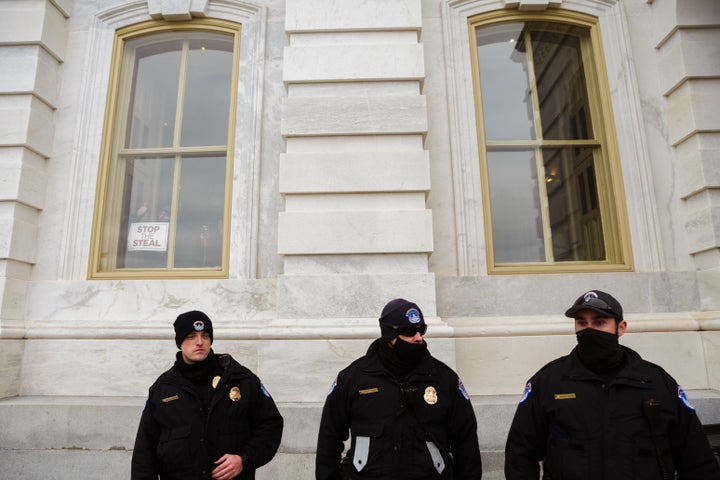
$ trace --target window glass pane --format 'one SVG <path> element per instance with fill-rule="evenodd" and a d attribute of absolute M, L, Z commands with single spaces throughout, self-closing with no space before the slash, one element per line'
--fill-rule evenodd
<path fill-rule="evenodd" d="M 535 131 L 533 121 L 533 107 L 528 75 L 528 64 L 523 45 L 523 23 L 509 23 L 477 29 L 477 42 L 481 91 L 486 139 L 490 141 L 507 140 L 526 140 L 535 138 Z"/>
<path fill-rule="evenodd" d="M 569 26 L 555 27 L 554 31 L 548 30 L 546 25 L 541 25 L 544 29 L 531 32 L 533 59 L 541 117 L 543 137 L 550 140 L 592 139 L 592 127 L 589 115 L 588 97 L 580 45 L 579 35 L 582 30 Z M 561 28 L 563 32 L 556 30 Z"/>
<path fill-rule="evenodd" d="M 533 150 L 518 150 L 514 151 L 488 152 L 488 167 L 489 175 L 495 263 L 522 262 L 536 262 L 545 261 L 545 255 L 541 207 L 539 197 L 536 158 Z"/>
<path fill-rule="evenodd" d="M 233 40 L 231 36 L 217 34 L 201 40 L 190 40 L 189 47 L 187 73 L 184 101 L 181 146 L 225 145 L 227 141 L 228 117 L 228 107 L 231 93 L 232 61 Z"/>
<path fill-rule="evenodd" d="M 175 267 L 219 267 L 221 263 L 221 256 L 224 204 L 225 157 L 206 156 L 208 157 L 186 157 L 181 160 L 181 177 L 179 191 Z"/>
<path fill-rule="evenodd" d="M 135 52 L 135 59 L 132 77 L 131 97 L 125 146 L 130 148 L 172 147 L 176 112 L 182 41 L 166 41 L 133 49 L 140 40 L 127 41 L 127 52 Z"/>
<path fill-rule="evenodd" d="M 601 214 L 598 203 L 598 195 L 594 169 L 592 148 L 565 148 L 561 149 L 542 149 L 545 163 L 545 179 L 548 198 L 550 220 L 552 233 L 553 253 L 555 261 L 600 261 L 605 259 L 605 252 Z"/>
<path fill-rule="evenodd" d="M 124 221 L 119 233 L 117 263 L 117 268 L 166 268 L 169 240 L 171 234 L 170 215 L 171 209 L 174 162 L 173 158 L 135 158 L 126 161 L 122 208 Z"/>

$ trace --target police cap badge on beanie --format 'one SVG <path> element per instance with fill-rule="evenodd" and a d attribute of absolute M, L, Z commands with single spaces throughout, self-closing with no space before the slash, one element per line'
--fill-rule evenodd
<path fill-rule="evenodd" d="M 399 335 L 410 336 L 414 336 L 418 331 L 423 336 L 427 327 L 425 323 L 423 314 L 419 307 L 414 303 L 401 298 L 388 302 L 382 311 L 379 321 L 381 329 L 381 338 L 388 342 Z"/>
<path fill-rule="evenodd" d="M 589 309 L 610 317 L 614 317 L 617 321 L 623 321 L 623 312 L 621 304 L 610 294 L 597 290 L 587 292 L 580 296 L 570 308 L 565 312 L 565 316 L 573 318 L 578 311 L 585 309 Z"/>
<path fill-rule="evenodd" d="M 176 333 L 175 339 L 177 347 L 179 348 L 187 335 L 194 332 L 199 331 L 207 332 L 210 336 L 211 344 L 213 340 L 213 327 L 210 318 L 203 312 L 194 310 L 183 313 L 178 316 L 173 325 Z"/>

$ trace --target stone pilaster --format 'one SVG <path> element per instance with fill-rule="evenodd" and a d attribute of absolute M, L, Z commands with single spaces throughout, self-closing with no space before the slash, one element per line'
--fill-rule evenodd
<path fill-rule="evenodd" d="M 285 200 L 285 211 L 279 215 L 278 250 L 284 258 L 284 273 L 278 280 L 278 317 L 280 322 L 352 318 L 376 318 L 385 301 L 401 295 L 420 303 L 428 317 L 436 316 L 434 276 L 428 272 L 427 258 L 433 247 L 431 211 L 426 208 L 426 195 L 430 188 L 429 157 L 423 143 L 428 124 L 426 100 L 421 90 L 425 74 L 423 45 L 419 42 L 421 26 L 421 2 L 417 0 L 355 2 L 350 0 L 289 0 L 286 6 L 286 32 L 290 41 L 284 52 L 283 77 L 287 90 L 281 125 L 287 151 L 281 155 L 279 185 Z"/>
<path fill-rule="evenodd" d="M 31 268 L 35 261 L 38 218 L 45 202 L 46 162 L 52 157 L 53 116 L 57 103 L 60 65 L 65 54 L 66 36 L 65 21 L 68 15 L 63 6 L 66 2 L 52 2 L 45 0 L 23 0 L 0 3 L 0 171 L 0 282 L 0 337 L 7 338 L 24 336 L 24 309 Z"/>
<path fill-rule="evenodd" d="M 714 0 L 693 0 L 674 3 L 674 15 L 666 17 L 671 20 L 660 33 L 662 37 L 657 46 L 664 68 L 664 76 L 660 79 L 667 102 L 670 142 L 675 147 L 678 188 L 684 205 L 686 237 L 689 251 L 695 262 L 698 273 L 700 294 L 704 310 L 720 310 L 720 209 L 720 169 L 717 162 L 720 157 L 720 114 L 717 107 L 720 102 L 720 14 Z"/>

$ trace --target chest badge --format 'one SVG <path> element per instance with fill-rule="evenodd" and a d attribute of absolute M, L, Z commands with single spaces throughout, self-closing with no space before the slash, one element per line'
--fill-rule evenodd
<path fill-rule="evenodd" d="M 432 405 L 436 404 L 438 400 L 436 389 L 432 386 L 428 386 L 425 390 L 423 398 L 427 404 Z"/>
<path fill-rule="evenodd" d="M 241 398 L 241 393 L 239 388 L 235 386 L 233 387 L 232 387 L 229 393 L 229 397 L 231 401 L 236 402 L 240 400 Z"/>
<path fill-rule="evenodd" d="M 212 384 L 213 389 L 216 389 L 219 382 L 221 378 L 220 376 L 215 376 L 212 380 L 211 384 Z"/>

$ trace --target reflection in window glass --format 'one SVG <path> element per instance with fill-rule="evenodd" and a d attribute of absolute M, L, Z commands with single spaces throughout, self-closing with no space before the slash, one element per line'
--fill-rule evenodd
<path fill-rule="evenodd" d="M 599 207 L 591 148 L 565 148 L 561 149 L 542 149 L 545 162 L 545 182 L 548 200 L 549 220 L 552 232 L 553 254 L 556 261 L 603 260 L 605 257 L 602 221 Z"/>
<path fill-rule="evenodd" d="M 159 43 L 138 48 L 136 52 L 131 104 L 128 114 L 128 138 L 125 146 L 131 148 L 139 148 L 168 147 L 172 146 L 177 101 L 182 42 L 177 41 Z M 130 41 L 128 47 L 131 50 L 134 42 Z"/>
<path fill-rule="evenodd" d="M 568 262 L 573 261 L 606 261 L 603 217 L 600 206 L 596 171 L 596 164 L 601 154 L 601 142 L 594 135 L 586 76 L 583 46 L 589 43 L 589 31 L 585 27 L 536 21 L 487 25 L 476 28 L 478 76 L 482 102 L 484 141 L 491 219 L 493 264 Z"/>
<path fill-rule="evenodd" d="M 230 194 L 226 190 L 226 176 L 229 169 L 229 128 L 236 43 L 237 27 L 228 25 L 228 31 L 172 30 L 144 35 L 129 35 L 122 45 L 123 61 L 116 79 L 118 93 L 113 135 L 124 141 L 115 143 L 109 159 L 102 232 L 97 263 L 98 272 L 145 270 L 171 271 L 179 269 L 202 269 L 222 272 L 226 205 Z"/>
<path fill-rule="evenodd" d="M 488 165 L 493 226 L 493 243 L 503 248 L 496 248 L 496 262 L 536 262 L 543 261 L 545 256 L 540 205 L 538 194 L 538 182 L 535 155 L 531 149 L 522 151 L 496 152 L 488 152 Z"/>
<path fill-rule="evenodd" d="M 533 108 L 528 77 L 528 65 L 526 55 L 517 51 L 518 42 L 522 44 L 523 23 L 510 23 L 478 29 L 477 35 L 479 66 L 485 132 L 487 140 L 498 140 L 531 139 L 535 136 L 533 120 Z"/>
<path fill-rule="evenodd" d="M 542 30 L 530 32 L 532 46 L 533 58 L 544 139 L 566 140 L 573 139 L 592 139 L 591 123 L 588 114 L 588 98 L 580 46 L 579 29 L 567 26 L 564 33 Z"/>
<path fill-rule="evenodd" d="M 186 94 L 184 98 L 184 112 L 181 139 L 181 146 L 216 145 L 224 145 L 227 139 L 228 117 L 227 106 L 230 100 L 230 85 L 232 62 L 232 44 L 226 41 L 206 39 L 208 40 L 194 40 L 189 43 L 188 62 L 188 70 L 186 80 Z"/>
<path fill-rule="evenodd" d="M 222 187 L 225 175 L 225 165 L 224 158 L 216 157 L 190 157 L 182 159 L 180 193 L 178 200 L 177 235 L 175 267 L 219 267 L 221 259 L 221 236 L 223 229 L 223 203 L 225 195 Z"/>

